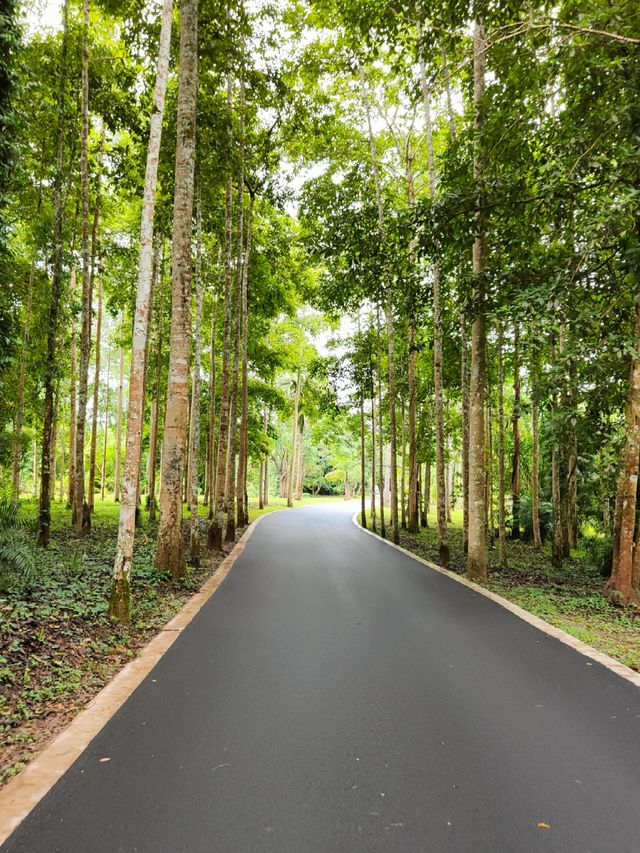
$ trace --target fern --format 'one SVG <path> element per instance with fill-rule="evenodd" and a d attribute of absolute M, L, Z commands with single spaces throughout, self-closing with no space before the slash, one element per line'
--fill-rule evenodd
<path fill-rule="evenodd" d="M 1 497 L 0 502 L 0 593 L 5 593 L 15 586 L 28 586 L 34 582 L 36 575 L 36 562 L 34 548 L 18 517 L 20 507 L 18 502 Z"/>

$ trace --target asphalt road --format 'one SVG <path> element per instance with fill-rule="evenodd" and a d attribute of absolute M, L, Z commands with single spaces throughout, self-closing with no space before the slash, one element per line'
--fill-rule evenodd
<path fill-rule="evenodd" d="M 330 504 L 274 514 L 262 520 L 227 579 L 133 695 L 1 849 L 34 853 L 130 853 L 189 853 L 420 851 L 559 851 L 640 852 L 640 689 L 525 623 L 496 604 L 369 537 L 351 523 L 352 507 Z"/>

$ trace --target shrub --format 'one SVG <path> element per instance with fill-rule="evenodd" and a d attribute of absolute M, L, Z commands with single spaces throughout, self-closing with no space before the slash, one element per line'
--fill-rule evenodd
<path fill-rule="evenodd" d="M 20 507 L 18 502 L 5 498 L 0 498 L 0 593 L 6 593 L 12 588 L 18 586 L 27 586 L 34 581 L 36 573 L 36 564 L 34 546 L 18 517 Z"/>

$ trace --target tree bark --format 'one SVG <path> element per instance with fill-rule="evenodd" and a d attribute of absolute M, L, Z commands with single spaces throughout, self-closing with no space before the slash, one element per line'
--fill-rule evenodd
<path fill-rule="evenodd" d="M 216 428 L 216 359 L 215 355 L 216 339 L 216 330 L 215 303 L 212 307 L 210 342 L 210 365 L 209 388 L 208 435 L 208 485 L 209 507 L 208 516 L 209 522 L 213 518 L 215 507 L 215 483 L 216 479 L 215 472 Z"/>
<path fill-rule="evenodd" d="M 101 347 L 102 316 L 103 302 L 103 283 L 101 277 L 99 286 L 97 319 L 96 324 L 95 359 L 95 367 L 93 389 L 92 429 L 90 447 L 89 483 L 88 496 L 89 511 L 93 512 L 94 508 L 97 442 L 97 434 L 99 398 Z"/>
<path fill-rule="evenodd" d="M 520 419 L 521 397 L 519 338 L 519 326 L 515 323 L 514 330 L 513 384 L 514 398 L 512 417 L 512 431 L 513 439 L 511 485 L 512 499 L 512 527 L 511 538 L 515 540 L 520 538 L 520 470 L 521 466 L 520 433 Z"/>
<path fill-rule="evenodd" d="M 611 577 L 605 586 L 605 592 L 610 600 L 618 604 L 640 604 L 640 570 L 639 557 L 634 558 L 634 539 L 638 478 L 640 463 L 640 356 L 640 302 L 636 302 L 635 314 L 634 343 L 634 353 L 631 359 L 625 417 L 625 443 L 622 453 L 622 465 L 617 488 L 614 533 L 614 551 Z M 635 551 L 640 550 L 637 541 Z M 634 562 L 636 567 L 634 578 Z"/>
<path fill-rule="evenodd" d="M 475 137 L 473 175 L 476 188 L 476 198 L 475 233 L 472 256 L 473 287 L 473 306 L 469 434 L 469 531 L 467 561 L 467 575 L 471 580 L 486 581 L 487 575 L 485 476 L 485 421 L 486 365 L 485 285 L 484 281 L 486 248 L 485 221 L 483 209 L 484 189 L 483 185 L 484 163 L 485 93 L 485 69 L 487 44 L 483 22 L 477 18 L 474 25 L 473 41 L 474 49 L 474 125 Z"/>
<path fill-rule="evenodd" d="M 536 381 L 538 366 L 536 358 L 532 358 L 531 369 L 531 384 L 532 448 L 532 481 L 531 504 L 532 527 L 534 546 L 538 548 L 542 547 L 539 513 L 539 405 Z"/>
<path fill-rule="evenodd" d="M 407 530 L 406 499 L 405 501 L 406 491 L 406 408 L 404 398 L 401 401 L 401 476 L 400 480 L 401 484 L 400 493 L 401 519 L 400 523 L 403 530 Z"/>
<path fill-rule="evenodd" d="M 89 226 L 89 174 L 88 151 L 89 121 L 89 56 L 88 43 L 89 21 L 89 0 L 83 0 L 82 71 L 82 111 L 81 166 L 82 228 L 82 301 L 80 362 L 78 376 L 77 405 L 75 438 L 74 489 L 72 512 L 73 525 L 76 535 L 86 535 L 90 529 L 90 518 L 85 499 L 84 464 L 86 412 L 88 389 L 88 375 L 91 350 L 92 302 L 92 285 L 91 256 L 95 251 L 98 211 L 96 207 L 93 226 L 94 232 L 92 243 L 93 251 L 90 250 Z"/>
<path fill-rule="evenodd" d="M 232 296 L 231 291 L 232 263 L 232 195 L 233 191 L 232 178 L 228 177 L 225 195 L 225 268 L 224 285 L 225 293 L 224 316 L 224 334 L 218 439 L 215 481 L 215 508 L 208 532 L 208 544 L 211 549 L 221 550 L 224 525 L 226 485 L 226 459 L 229 423 L 229 368 L 230 364 Z M 231 75 L 227 76 L 227 106 L 230 114 L 232 109 L 232 84 Z"/>
<path fill-rule="evenodd" d="M 386 538 L 386 522 L 384 510 L 384 490 L 385 486 L 384 477 L 384 461 L 383 463 L 384 449 L 383 418 L 382 395 L 382 370 L 381 366 L 382 358 L 382 354 L 379 313 L 376 324 L 377 344 L 378 404 L 379 437 L 378 444 L 378 452 L 379 456 L 378 461 L 379 497 L 380 533 L 382 538 Z"/>
<path fill-rule="evenodd" d="M 22 432 L 24 416 L 26 373 L 27 356 L 29 345 L 36 265 L 35 256 L 31 263 L 28 286 L 27 304 L 23 328 L 21 352 L 16 407 L 16 413 L 14 425 L 12 469 L 12 486 L 14 500 L 19 500 L 20 494 L 20 473 L 22 449 Z"/>
<path fill-rule="evenodd" d="M 243 200 L 244 174 L 242 166 L 238 189 L 238 212 L 237 235 L 235 297 L 233 346 L 233 358 L 230 395 L 228 445 L 227 454 L 226 481 L 226 506 L 227 516 L 226 520 L 225 541 L 230 543 L 235 541 L 236 525 L 235 505 L 236 493 L 236 460 L 238 425 L 237 420 L 239 367 L 241 343 L 240 334 L 242 315 L 242 294 L 244 233 Z"/>
<path fill-rule="evenodd" d="M 106 482 L 106 462 L 108 443 L 109 421 L 109 401 L 110 381 L 111 359 L 111 348 L 108 346 L 107 355 L 107 374 L 105 394 L 103 444 L 101 458 L 101 468 L 100 472 L 101 484 L 100 491 L 101 501 L 105 501 Z"/>
<path fill-rule="evenodd" d="M 498 553 L 499 565 L 504 568 L 507 564 L 506 549 L 506 517 L 505 494 L 505 428 L 504 405 L 504 345 L 502 323 L 498 327 L 497 355 L 498 359 Z"/>
<path fill-rule="evenodd" d="M 198 513 L 199 475 L 200 426 L 200 388 L 201 382 L 202 318 L 204 294 L 202 276 L 202 212 L 201 191 L 200 184 L 198 188 L 197 209 L 196 272 L 196 311 L 194 335 L 194 352 L 192 376 L 189 444 L 190 476 L 190 560 L 195 564 L 199 564 L 201 551 L 200 538 L 200 529 Z"/>
<path fill-rule="evenodd" d="M 124 347 L 121 340 L 119 351 L 119 373 L 118 396 L 116 422 L 115 472 L 114 477 L 114 501 L 120 502 L 121 486 L 121 459 L 122 429 L 124 398 Z M 121 315 L 120 330 L 120 336 L 122 336 L 124 323 L 124 319 Z"/>
<path fill-rule="evenodd" d="M 447 509 L 445 479 L 444 401 L 442 363 L 442 319 L 440 263 L 436 260 L 433 265 L 432 273 L 433 281 L 433 308 L 434 340 L 433 344 L 434 364 L 435 428 L 436 464 L 437 538 L 440 564 L 447 566 L 449 561 L 449 550 L 447 534 Z M 420 54 L 420 70 L 427 148 L 430 193 L 431 199 L 435 202 L 437 191 L 431 110 L 431 103 L 423 54 L 421 49 Z"/>
<path fill-rule="evenodd" d="M 298 455 L 296 479 L 295 499 L 298 501 L 302 500 L 304 473 L 304 428 L 305 424 L 304 415 L 299 417 L 299 426 L 298 435 L 299 439 L 298 444 Z"/>
<path fill-rule="evenodd" d="M 252 194 L 248 213 L 246 231 L 246 239 L 242 278 L 241 300 L 242 304 L 241 333 L 241 408 L 239 454 L 239 475 L 237 493 L 237 505 L 238 527 L 245 527 L 249 522 L 247 488 L 248 460 L 248 312 L 248 277 L 252 235 L 253 209 L 254 199 Z"/>
<path fill-rule="evenodd" d="M 50 498 L 51 450 L 55 385 L 57 374 L 57 345 L 59 318 L 62 298 L 63 222 L 63 207 L 62 198 L 65 122 L 65 94 L 67 77 L 68 21 L 69 0 L 65 0 L 63 7 L 63 28 L 57 104 L 56 165 L 54 184 L 54 204 L 52 284 L 48 309 L 47 344 L 44 378 L 44 407 L 38 530 L 38 543 L 45 548 L 49 544 L 51 519 Z M 34 490 L 36 487 L 36 479 L 34 475 Z"/>
<path fill-rule="evenodd" d="M 155 563 L 158 568 L 171 571 L 174 582 L 181 578 L 185 569 L 182 515 L 182 484 L 189 402 L 189 365 L 191 337 L 191 317 L 192 257 L 191 246 L 196 138 L 196 111 L 198 80 L 198 0 L 181 0 L 179 83 L 177 114 L 177 135 L 172 247 L 172 301 L 169 370 L 163 442 L 162 477 L 160 500 L 160 515 Z"/>
<path fill-rule="evenodd" d="M 131 365 L 125 463 L 125 479 L 123 483 L 118 538 L 114 568 L 110 615 L 122 622 L 130 619 L 130 581 L 135 531 L 135 510 L 142 437 L 143 396 L 144 376 L 141 370 L 142 354 L 146 347 L 152 277 L 153 241 L 155 201 L 165 99 L 169 67 L 173 0 L 164 0 L 155 86 L 153 110 L 151 116 L 141 220 L 140 247 Z M 155 517 L 155 458 L 157 437 L 158 389 L 156 389 L 155 401 L 156 411 L 156 434 L 150 437 L 150 451 L 152 455 L 150 493 L 150 517 Z M 121 404 L 119 391 L 119 417 L 117 453 L 119 462 L 121 422 Z M 158 381 L 160 364 L 160 343 L 158 347 L 156 364 Z M 123 354 L 121 349 L 121 378 L 123 370 Z M 116 490 L 120 489 L 119 481 L 116 477 Z"/>
<path fill-rule="evenodd" d="M 292 442 L 289 473 L 288 477 L 287 492 L 287 505 L 289 508 L 293 507 L 293 490 L 294 468 L 296 454 L 299 407 L 301 384 L 301 373 L 299 369 L 295 384 L 294 408 L 292 428 Z"/>

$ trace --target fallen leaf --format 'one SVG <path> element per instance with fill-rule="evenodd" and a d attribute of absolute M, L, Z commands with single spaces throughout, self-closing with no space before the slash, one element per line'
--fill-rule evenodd
<path fill-rule="evenodd" d="M 102 763 L 108 762 L 111 760 L 110 757 L 103 757 L 98 760 Z"/>
<path fill-rule="evenodd" d="M 549 829 L 551 828 L 549 824 L 545 822 L 538 822 L 537 827 L 541 829 Z"/>

